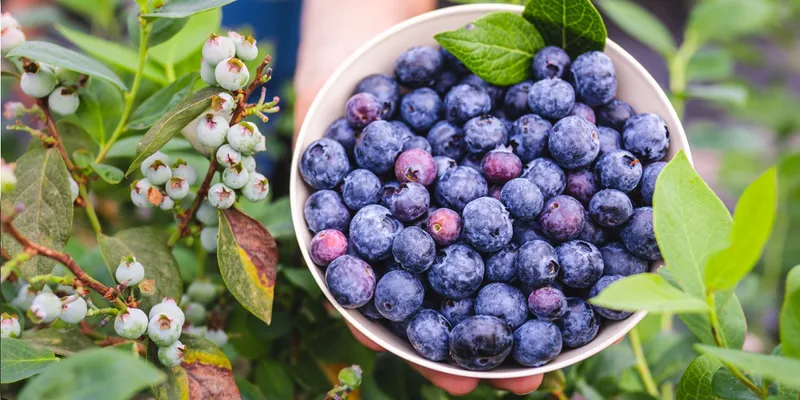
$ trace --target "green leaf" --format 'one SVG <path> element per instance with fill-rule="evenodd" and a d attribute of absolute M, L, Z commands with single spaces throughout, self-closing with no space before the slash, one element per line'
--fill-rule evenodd
<path fill-rule="evenodd" d="M 720 368 L 714 375 L 712 381 L 712 386 L 714 393 L 722 399 L 739 400 L 758 400 L 761 398 L 751 391 L 726 368 Z"/>
<path fill-rule="evenodd" d="M 107 159 L 120 158 L 136 158 L 136 145 L 145 137 L 142 135 L 136 135 L 123 138 L 114 143 L 106 156 Z M 191 143 L 182 138 L 173 138 L 159 150 L 166 153 L 173 153 L 192 149 Z"/>
<path fill-rule="evenodd" d="M 775 21 L 776 8 L 773 2 L 765 0 L 706 0 L 699 3 L 691 10 L 686 29 L 686 35 L 702 43 L 709 41 L 727 41 L 742 36 L 757 33 Z"/>
<path fill-rule="evenodd" d="M 714 374 L 723 366 L 716 358 L 705 355 L 701 355 L 692 362 L 687 368 L 682 376 L 677 388 L 677 400 L 718 400 L 713 390 L 712 383 Z"/>
<path fill-rule="evenodd" d="M 22 155 L 17 161 L 16 173 L 17 187 L 3 199 L 13 204 L 20 203 L 24 204 L 24 209 L 13 222 L 17 229 L 28 239 L 43 246 L 59 251 L 64 247 L 71 233 L 73 217 L 73 210 L 68 172 L 59 152 L 54 148 L 48 149 L 36 148 Z M 43 257 L 37 256 L 20 265 L 24 280 L 34 276 L 51 273 L 56 261 Z M 2 233 L 2 248 L 13 257 L 24 249 L 8 234 Z"/>
<path fill-rule="evenodd" d="M 136 130 L 149 128 L 165 113 L 170 110 L 187 97 L 192 90 L 199 77 L 199 72 L 194 72 L 185 75 L 156 92 L 138 106 L 131 116 L 129 120 L 127 128 Z"/>
<path fill-rule="evenodd" d="M 106 81 L 100 80 L 91 80 L 88 86 L 81 91 L 81 102 L 78 109 L 74 114 L 64 117 L 61 121 L 72 124 L 85 130 L 96 144 L 103 145 L 111 135 L 121 117 L 123 109 L 123 99 L 121 93 L 112 85 Z"/>
<path fill-rule="evenodd" d="M 56 30 L 60 33 L 68 40 L 82 50 L 94 57 L 118 68 L 133 73 L 137 72 L 138 62 L 138 54 L 131 49 L 120 44 L 102 39 L 98 37 L 75 30 L 63 25 L 57 25 Z M 146 62 L 142 71 L 142 76 L 152 81 L 164 84 L 168 81 L 164 73 L 153 64 Z"/>
<path fill-rule="evenodd" d="M 785 357 L 770 355 L 766 355 L 737 350 L 720 348 L 706 345 L 699 344 L 694 347 L 700 352 L 716 357 L 734 366 L 776 381 L 794 388 L 800 388 L 800 374 L 796 373 L 800 370 L 800 360 Z"/>
<path fill-rule="evenodd" d="M 794 267 L 790 270 L 786 279 L 786 290 L 782 308 L 780 314 L 780 332 L 781 346 L 786 356 L 800 359 L 800 265 Z"/>
<path fill-rule="evenodd" d="M 23 339 L 26 343 L 45 348 L 60 356 L 70 356 L 80 351 L 91 348 L 96 347 L 94 342 L 74 327 L 64 328 L 53 328 L 51 327 L 30 332 L 26 332 Z"/>
<path fill-rule="evenodd" d="M 110 165 L 104 164 L 92 163 L 91 167 L 98 175 L 102 179 L 108 183 L 113 184 L 117 184 L 121 182 L 124 177 L 124 172 L 118 168 Z"/>
<path fill-rule="evenodd" d="M 126 172 L 126 176 L 137 170 L 138 168 L 145 159 L 160 149 L 181 131 L 184 127 L 210 107 L 211 103 L 211 98 L 219 93 L 220 89 L 215 87 L 207 87 L 194 93 L 163 115 L 148 131 L 137 146 L 137 156 L 132 163 Z"/>
<path fill-rule="evenodd" d="M 235 381 L 241 395 L 242 400 L 267 400 L 267 397 L 263 393 L 259 387 L 248 381 L 244 378 L 240 377 L 236 377 Z"/>
<path fill-rule="evenodd" d="M 497 85 L 508 85 L 518 83 L 529 77 L 531 61 L 537 51 L 544 47 L 544 41 L 535 27 L 516 14 L 505 12 L 494 12 L 478 19 L 457 30 L 444 32 L 434 35 L 437 42 L 460 60 L 472 71 L 487 82 Z"/>
<path fill-rule="evenodd" d="M 148 45 L 152 47 L 164 42 L 170 39 L 182 29 L 188 21 L 188 18 L 166 18 L 154 20 L 150 22 L 151 28 Z M 127 22 L 128 35 L 131 42 L 134 46 L 138 46 L 140 39 L 140 32 L 139 18 L 140 8 L 136 5 L 131 8 L 126 22 Z"/>
<path fill-rule="evenodd" d="M 764 172 L 760 177 L 747 187 L 738 202 L 734 214 L 734 223 L 731 233 L 730 246 L 715 255 L 710 259 L 705 271 L 705 283 L 708 288 L 716 290 L 734 288 L 742 278 L 753 269 L 760 258 L 764 247 L 769 239 L 775 218 L 777 207 L 777 170 L 773 167 Z"/>
<path fill-rule="evenodd" d="M 293 381 L 285 369 L 285 364 L 277 361 L 264 360 L 258 364 L 255 370 L 254 380 L 264 393 L 269 393 L 270 400 L 293 400 L 295 395 Z"/>
<path fill-rule="evenodd" d="M 124 230 L 119 232 L 113 237 L 98 235 L 99 246 L 108 269 L 112 276 L 123 257 L 133 254 L 143 266 L 145 271 L 144 279 L 153 279 L 155 283 L 155 292 L 149 296 L 143 296 L 140 308 L 146 312 L 165 297 L 179 299 L 183 293 L 183 287 L 177 263 L 167 245 L 169 238 L 169 233 L 155 227 L 138 227 Z"/>
<path fill-rule="evenodd" d="M 577 390 L 585 399 L 590 400 L 604 400 L 605 398 L 595 388 L 590 385 L 584 380 L 580 379 L 577 383 Z"/>
<path fill-rule="evenodd" d="M 144 14 L 143 17 L 148 18 L 183 18 L 206 11 L 224 6 L 231 3 L 236 0 L 170 0 L 167 4 L 151 13 Z"/>
<path fill-rule="evenodd" d="M 653 274 L 638 274 L 621 279 L 611 284 L 598 295 L 589 301 L 593 304 L 612 309 L 634 311 L 644 310 L 658 312 L 703 313 L 708 312 L 708 304 L 688 294 L 677 289 L 671 285 L 659 275 Z"/>
<path fill-rule="evenodd" d="M 190 17 L 183 29 L 170 39 L 150 49 L 149 56 L 155 61 L 165 66 L 170 65 L 174 66 L 194 54 L 198 53 L 202 46 L 205 38 L 208 38 L 211 33 L 219 31 L 221 22 L 222 15 L 220 9 L 215 9 L 210 11 L 204 12 Z M 199 68 L 199 63 L 194 68 Z"/>
<path fill-rule="evenodd" d="M 692 346 L 697 341 L 691 336 L 684 333 L 663 332 L 651 341 L 645 343 L 645 358 L 650 368 L 653 377 L 656 382 L 661 382 L 672 381 L 673 378 L 679 378 L 687 366 L 697 356 Z M 638 324 L 636 329 L 640 329 Z"/>
<path fill-rule="evenodd" d="M 31 345 L 20 339 L 6 338 L 0 339 L 0 371 L 0 383 L 5 384 L 19 381 L 40 373 L 54 363 L 59 361 L 50 350 L 36 346 Z"/>
<path fill-rule="evenodd" d="M 720 333 L 728 347 L 740 349 L 743 345 L 746 332 L 746 321 L 743 309 L 738 298 L 732 290 L 725 290 L 714 293 L 715 304 L 722 329 Z M 703 343 L 714 345 L 715 341 L 711 328 L 710 322 L 706 314 L 679 314 L 679 317 L 694 335 Z"/>
<path fill-rule="evenodd" d="M 275 281 L 277 272 L 278 252 L 277 245 L 274 239 L 262 224 L 236 209 L 232 208 L 220 212 L 217 258 L 221 274 L 229 290 L 242 306 L 267 324 L 271 322 Z"/>
<path fill-rule="evenodd" d="M 686 90 L 686 96 L 690 98 L 706 100 L 714 102 L 743 106 L 747 103 L 748 95 L 748 90 L 744 85 L 736 83 L 721 83 L 717 84 L 700 85 L 690 84 Z"/>
<path fill-rule="evenodd" d="M 309 294 L 314 299 L 319 299 L 322 293 L 319 287 L 310 272 L 307 268 L 291 268 L 287 267 L 282 269 L 283 274 L 293 285 L 301 288 Z"/>
<path fill-rule="evenodd" d="M 151 388 L 154 396 L 158 400 L 187 399 L 215 399 L 239 398 L 239 391 L 235 381 L 231 365 L 225 354 L 212 343 L 204 338 L 183 333 L 180 340 L 185 346 L 183 362 L 178 366 L 170 368 L 161 367 L 168 377 L 164 382 Z M 157 364 L 157 347 L 151 343 L 148 347 L 148 358 Z"/>
<path fill-rule="evenodd" d="M 705 286 L 702 279 L 705 266 L 709 258 L 718 251 L 727 247 L 732 224 L 731 218 L 725 206 L 692 167 L 684 152 L 680 151 L 667 165 L 659 176 L 653 200 L 654 218 L 654 229 L 662 255 L 668 269 L 684 291 L 691 295 L 700 299 L 705 298 Z"/>
<path fill-rule="evenodd" d="M 165 375 L 152 365 L 128 352 L 112 348 L 86 350 L 65 359 L 28 382 L 19 395 L 19 400 L 50 399 L 88 399 L 121 400 L 128 399 L 138 392 L 163 380 Z"/>
<path fill-rule="evenodd" d="M 619 27 L 628 34 L 655 50 L 663 56 L 668 56 L 674 54 L 676 50 L 676 46 L 673 38 L 670 32 L 655 15 L 642 6 L 629 0 L 604 0 L 598 3 L 598 5 L 607 17 L 608 17 Z"/>
<path fill-rule="evenodd" d="M 31 59 L 85 74 L 107 80 L 116 85 L 122 90 L 127 90 L 126 86 L 116 74 L 99 62 L 87 56 L 51 43 L 36 41 L 28 41 L 9 52 L 7 56 L 20 57 L 26 57 Z"/>
<path fill-rule="evenodd" d="M 251 207 L 245 210 L 252 216 L 262 222 L 274 237 L 279 240 L 284 239 L 289 239 L 294 237 L 294 230 L 291 218 L 290 205 L 290 201 L 289 196 L 284 196 L 272 202 L 267 207 L 262 203 L 251 203 Z M 257 213 L 250 213 L 251 210 Z M 242 201 L 242 205 L 246 204 Z"/>
<path fill-rule="evenodd" d="M 600 15 L 593 5 L 590 0 L 532 0 L 527 3 L 522 16 L 538 28 L 547 45 L 552 45 L 560 47 L 566 51 L 573 59 L 584 52 L 595 50 L 600 51 L 604 49 L 607 33 L 604 23 Z"/>
<path fill-rule="evenodd" d="M 725 49 L 703 49 L 694 54 L 690 60 L 686 68 L 686 77 L 688 81 L 705 81 L 720 80 L 728 78 L 733 74 L 734 65 L 734 61 L 730 53 Z"/>

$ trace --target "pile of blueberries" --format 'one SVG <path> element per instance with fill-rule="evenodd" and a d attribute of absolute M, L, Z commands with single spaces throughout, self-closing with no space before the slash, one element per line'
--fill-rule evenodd
<path fill-rule="evenodd" d="M 556 357 L 563 348 L 578 348 L 593 340 L 604 320 L 622 320 L 631 314 L 590 305 L 587 300 L 621 277 L 646 272 L 649 262 L 662 258 L 653 231 L 652 195 L 669 147 L 669 134 L 664 121 L 653 113 L 636 114 L 630 105 L 616 98 L 617 82 L 613 62 L 602 52 L 586 52 L 573 60 L 558 47 L 545 47 L 533 58 L 532 75 L 537 79 L 506 87 L 492 86 L 475 75 L 444 49 L 413 47 L 395 61 L 394 77 L 377 74 L 362 79 L 345 107 L 346 116 L 332 123 L 322 138 L 308 145 L 301 158 L 300 173 L 305 182 L 316 190 L 305 203 L 305 219 L 314 236 L 310 244 L 311 258 L 326 270 L 327 287 L 341 307 L 359 309 L 366 317 L 383 323 L 428 360 L 451 360 L 468 370 L 488 370 L 501 364 L 510 355 L 523 366 L 541 366 Z"/>

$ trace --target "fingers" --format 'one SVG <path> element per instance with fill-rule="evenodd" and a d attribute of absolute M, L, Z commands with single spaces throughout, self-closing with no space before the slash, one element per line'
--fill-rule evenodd
<path fill-rule="evenodd" d="M 410 363 L 407 364 L 409 365 L 434 385 L 444 390 L 450 394 L 456 396 L 461 396 L 472 392 L 477 386 L 479 382 L 477 378 L 471 378 L 454 376 L 431 370 L 427 368 Z"/>
<path fill-rule="evenodd" d="M 528 377 L 505 379 L 488 380 L 487 382 L 494 387 L 501 390 L 505 390 L 513 393 L 517 395 L 522 395 L 530 393 L 536 390 L 542 384 L 543 375 L 537 375 Z"/>
<path fill-rule="evenodd" d="M 345 321 L 349 330 L 356 340 L 366 347 L 374 351 L 383 352 L 386 350 L 360 332 L 348 322 Z"/>

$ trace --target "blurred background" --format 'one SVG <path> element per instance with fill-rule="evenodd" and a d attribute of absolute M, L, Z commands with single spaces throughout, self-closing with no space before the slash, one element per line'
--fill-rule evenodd
<path fill-rule="evenodd" d="M 684 122 L 698 171 L 731 209 L 746 184 L 771 165 L 780 164 L 780 209 L 772 239 L 757 270 L 742 283 L 737 291 L 750 324 L 746 348 L 757 351 L 773 348 L 777 341 L 777 318 L 785 273 L 800 260 L 800 35 L 800 0 L 593 0 L 605 19 L 611 37 L 644 65 L 668 93 Z M 268 138 L 269 151 L 259 161 L 259 170 L 272 181 L 272 202 L 247 211 L 262 221 L 280 242 L 281 261 L 272 326 L 267 326 L 232 302 L 220 304 L 230 342 L 224 349 L 233 363 L 243 392 L 262 393 L 269 399 L 312 399 L 328 390 L 339 368 L 356 362 L 364 368 L 366 380 L 359 396 L 366 399 L 450 399 L 392 355 L 376 355 L 353 340 L 337 314 L 323 306 L 321 294 L 299 256 L 288 211 L 288 171 L 291 155 L 294 93 L 292 85 L 300 39 L 302 0 L 240 0 L 219 10 L 192 17 L 177 36 L 182 42 L 163 44 L 150 55 L 158 79 L 147 79 L 139 95 L 143 100 L 165 84 L 199 66 L 201 44 L 210 32 L 223 32 L 228 28 L 253 33 L 261 48 L 273 54 L 274 77 L 268 94 L 281 96 L 281 112 L 260 128 Z M 49 40 L 90 53 L 130 80 L 133 67 L 111 50 L 131 46 L 128 28 L 133 0 L 3 0 L 0 4 L 3 12 L 11 12 L 21 23 L 29 40 Z M 629 347 L 622 343 L 552 379 L 564 394 L 589 398 L 622 397 L 642 387 L 633 369 L 633 358 Z M 647 359 L 659 384 L 674 385 L 693 356 L 692 339 L 677 319 L 648 318 L 643 324 Z M 94 186 L 103 223 L 118 229 L 144 220 L 169 225 L 169 217 L 131 210 L 126 187 L 105 187 L 101 183 Z M 107 275 L 87 225 L 86 235 L 76 235 L 67 248 L 86 270 Z M 25 150 L 29 136 L 5 128 L 14 121 L 4 112 L 0 152 L 5 160 L 14 160 Z M 197 263 L 209 263 L 208 270 L 213 271 L 215 259 L 179 246 L 175 250 L 185 282 L 193 280 Z M 692 19 L 704 25 L 707 39 L 700 43 L 684 36 L 684 29 Z M 202 171 L 206 169 L 203 158 L 176 144 L 174 152 Z M 520 398 L 482 385 L 469 398 Z M 2 77 L 2 103 L 18 98 L 11 80 Z M 130 161 L 121 150 L 114 160 L 124 169 Z M 548 388 L 526 398 L 549 397 Z M 439 2 L 440 7 L 476 1 Z M 86 39 L 87 34 L 104 39 L 99 43 Z M 78 216 L 76 226 L 86 220 Z"/>

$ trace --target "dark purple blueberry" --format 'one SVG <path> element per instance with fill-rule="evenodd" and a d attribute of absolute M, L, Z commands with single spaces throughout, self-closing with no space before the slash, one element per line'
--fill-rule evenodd
<path fill-rule="evenodd" d="M 463 232 L 465 240 L 481 252 L 495 252 L 501 250 L 511 241 L 513 234 L 512 223 L 508 212 L 500 201 L 490 197 L 482 197 L 472 201 L 465 206 L 462 214 L 463 222 Z"/>
<path fill-rule="evenodd" d="M 501 191 L 501 200 L 512 216 L 516 219 L 527 221 L 533 221 L 539 214 L 543 206 L 543 197 L 538 187 L 532 182 L 524 178 L 518 178 L 510 181 L 504 185 Z"/>
<path fill-rule="evenodd" d="M 520 117 L 513 123 L 509 143 L 520 158 L 524 164 L 546 155 L 548 151 L 547 147 L 549 134 L 552 127 L 550 122 L 535 114 L 528 114 Z"/>
<path fill-rule="evenodd" d="M 311 143 L 304 152 L 300 162 L 300 170 L 301 176 L 306 183 L 315 189 L 331 189 L 338 185 L 344 178 L 350 170 L 350 164 L 344 147 L 338 142 L 332 139 L 326 138 L 322 138 Z"/>
<path fill-rule="evenodd" d="M 561 330 L 563 345 L 570 348 L 576 348 L 587 344 L 593 340 L 599 330 L 599 322 L 596 317 L 593 309 L 585 300 L 577 298 L 567 298 L 567 311 L 563 317 L 555 322 L 560 330 Z"/>
<path fill-rule="evenodd" d="M 310 243 L 310 255 L 315 264 L 326 266 L 339 257 L 346 254 L 348 245 L 346 236 L 340 231 L 333 229 L 326 229 L 315 234 Z"/>
<path fill-rule="evenodd" d="M 498 86 L 490 84 L 481 78 L 473 74 L 471 74 L 464 77 L 460 83 L 461 84 L 468 84 L 473 85 L 479 87 L 483 89 L 489 94 L 491 101 L 491 108 L 494 108 L 503 101 L 505 92 L 505 87 Z"/>
<path fill-rule="evenodd" d="M 460 160 L 466 152 L 463 130 L 459 127 L 452 124 L 446 121 L 439 121 L 428 131 L 427 139 L 432 148 L 432 155 L 437 156 L 444 156 L 449 157 L 455 160 Z"/>
<path fill-rule="evenodd" d="M 425 271 L 430 267 L 434 260 L 436 255 L 436 247 L 434 242 L 430 235 L 418 227 L 407 227 L 402 230 L 394 240 L 392 247 L 392 253 L 395 261 L 404 269 L 413 273 L 420 273 Z"/>
<path fill-rule="evenodd" d="M 499 365 L 507 358 L 513 346 L 513 334 L 508 325 L 498 318 L 490 316 L 473 316 L 463 321 L 452 329 L 450 336 L 450 355 L 455 363 L 468 370 L 483 371 L 494 368 Z"/>
<path fill-rule="evenodd" d="M 513 121 L 508 119 L 505 112 L 502 108 L 497 108 L 492 110 L 490 114 L 494 116 L 500 120 L 504 125 L 509 133 L 511 132 Z"/>
<path fill-rule="evenodd" d="M 448 121 L 456 125 L 461 125 L 470 119 L 480 115 L 488 113 L 492 107 L 492 99 L 485 89 L 480 87 L 468 84 L 458 84 L 451 89 L 446 95 L 444 100 L 445 116 Z"/>
<path fill-rule="evenodd" d="M 450 299 L 462 299 L 471 295 L 480 287 L 484 273 L 484 263 L 479 253 L 469 246 L 461 244 L 454 244 L 439 251 L 433 265 L 428 272 L 428 279 L 432 288 L 437 294 Z"/>
<path fill-rule="evenodd" d="M 472 168 L 461 166 L 448 170 L 439 180 L 435 189 L 435 198 L 439 205 L 460 212 L 466 204 L 475 199 L 488 195 L 488 186 L 482 175 L 476 170 Z"/>
<path fill-rule="evenodd" d="M 516 244 L 511 243 L 501 250 L 491 255 L 485 262 L 485 281 L 492 282 L 510 283 L 515 279 L 517 274 L 515 261 L 519 248 Z"/>
<path fill-rule="evenodd" d="M 635 155 L 641 160 L 645 162 L 659 161 L 665 157 L 670 145 L 669 131 L 664 120 L 658 115 L 651 113 L 644 113 L 635 115 L 627 120 L 623 129 L 622 133 L 624 145 L 626 149 Z"/>
<path fill-rule="evenodd" d="M 624 319 L 630 316 L 633 312 L 615 310 L 609 309 L 595 305 L 592 305 L 596 313 L 607 319 L 616 321 Z M 607 275 L 600 278 L 596 284 L 591 288 L 590 295 L 592 298 L 597 296 L 607 287 L 614 282 L 623 278 L 623 276 L 617 275 Z"/>
<path fill-rule="evenodd" d="M 496 117 L 489 115 L 482 115 L 473 118 L 466 122 L 464 126 L 464 135 L 467 152 L 474 154 L 483 155 L 501 145 L 506 144 L 508 133 L 504 124 Z"/>
<path fill-rule="evenodd" d="M 595 107 L 608 103 L 614 99 L 617 91 L 617 82 L 615 68 L 613 63 L 609 57 L 603 53 L 598 51 L 591 51 L 582 54 L 575 59 L 571 66 L 571 71 L 572 81 L 575 86 L 575 91 L 577 98 L 587 105 Z"/>
<path fill-rule="evenodd" d="M 389 208 L 394 216 L 402 222 L 412 221 L 424 215 L 428 210 L 430 203 L 430 194 L 424 186 L 415 182 L 409 182 L 407 183 L 402 183 L 392 198 Z"/>
<path fill-rule="evenodd" d="M 395 195 L 400 187 L 400 182 L 396 181 L 387 181 L 382 185 L 381 190 L 379 195 L 380 199 L 380 204 L 389 209 Z"/>
<path fill-rule="evenodd" d="M 474 315 L 474 298 L 465 298 L 457 300 L 450 299 L 446 299 L 441 302 L 440 311 L 443 316 L 454 326 L 457 325 L 464 320 Z"/>
<path fill-rule="evenodd" d="M 461 161 L 458 165 L 471 168 L 482 174 L 482 169 L 481 165 L 482 159 L 482 155 L 476 154 L 467 154 Z"/>
<path fill-rule="evenodd" d="M 373 299 L 368 302 L 363 306 L 358 309 L 364 316 L 371 320 L 376 321 L 382 320 L 384 319 L 375 306 L 374 301 L 374 295 Z"/>
<path fill-rule="evenodd" d="M 558 78 L 550 78 L 538 81 L 531 86 L 528 99 L 528 104 L 532 112 L 548 119 L 559 119 L 569 115 L 575 102 L 575 93 L 572 87 L 569 83 Z"/>
<path fill-rule="evenodd" d="M 395 134 L 395 129 L 389 122 L 383 121 L 375 121 L 367 126 L 362 132 L 356 143 L 354 152 L 356 161 L 359 167 L 367 169 L 378 175 L 384 174 L 392 170 L 395 159 L 402 149 L 402 144 Z"/>
<path fill-rule="evenodd" d="M 547 200 L 539 217 L 539 222 L 542 228 L 542 232 L 548 237 L 557 241 L 566 241 L 574 239 L 581 233 L 584 223 L 584 209 L 580 202 L 569 196 L 564 195 L 560 195 Z"/>
<path fill-rule="evenodd" d="M 568 169 L 584 168 L 589 166 L 596 158 L 599 152 L 599 141 L 597 129 L 594 125 L 579 117 L 572 116 L 568 116 L 557 122 L 553 127 L 549 136 L 548 145 L 553 160 L 562 167 Z"/>
<path fill-rule="evenodd" d="M 344 255 L 331 262 L 326 271 L 325 277 L 328 288 L 337 303 L 345 308 L 354 309 L 365 305 L 371 300 L 375 292 L 376 284 L 376 277 L 371 267 L 361 259 L 347 255 Z"/>
<path fill-rule="evenodd" d="M 391 125 L 395 128 L 394 133 L 398 139 L 403 145 L 410 140 L 416 136 L 412 130 L 406 124 L 401 121 L 394 120 L 396 121 L 389 121 Z"/>
<path fill-rule="evenodd" d="M 631 191 L 637 187 L 642 175 L 642 166 L 640 161 L 634 155 L 627 151 L 623 150 L 618 150 L 603 155 L 597 162 L 595 166 L 595 171 L 598 187 L 615 189 L 626 193 Z"/>
<path fill-rule="evenodd" d="M 395 335 L 405 341 L 408 341 L 407 334 L 407 329 L 410 319 L 406 319 L 398 322 L 386 320 L 383 321 L 385 327 L 391 331 Z"/>
<path fill-rule="evenodd" d="M 432 87 L 437 94 L 443 97 L 449 92 L 451 88 L 457 84 L 459 80 L 459 76 L 454 72 L 450 70 L 444 70 L 437 76 L 435 81 Z"/>
<path fill-rule="evenodd" d="M 641 181 L 641 194 L 642 200 L 645 205 L 651 205 L 652 203 L 653 195 L 655 191 L 656 183 L 658 177 L 663 169 L 666 165 L 666 162 L 655 162 L 644 168 Z"/>
<path fill-rule="evenodd" d="M 599 248 L 604 261 L 604 275 L 615 275 L 628 276 L 645 272 L 648 267 L 648 262 L 633 255 L 619 242 L 614 242 Z"/>
<path fill-rule="evenodd" d="M 306 222 L 310 230 L 315 233 L 327 229 L 334 229 L 347 233 L 350 220 L 350 214 L 338 193 L 331 190 L 321 190 L 312 194 L 306 201 L 304 208 L 304 214 Z"/>
<path fill-rule="evenodd" d="M 447 246 L 456 242 L 460 235 L 462 224 L 460 215 L 456 212 L 447 208 L 438 208 L 428 215 L 426 227 L 428 232 L 436 243 L 442 246 Z"/>
<path fill-rule="evenodd" d="M 538 51 L 534 57 L 532 64 L 533 76 L 538 80 L 553 78 L 559 78 L 564 79 L 568 74 L 570 67 L 570 58 L 565 51 L 558 47 L 554 46 L 547 46 Z"/>
<path fill-rule="evenodd" d="M 554 287 L 549 286 L 545 286 L 532 291 L 528 298 L 528 308 L 531 313 L 539 319 L 548 321 L 552 321 L 560 318 L 567 312 L 567 301 L 562 291 Z"/>
<path fill-rule="evenodd" d="M 446 67 L 451 69 L 459 75 L 465 75 L 470 73 L 469 69 L 456 57 L 451 53 L 442 47 L 440 50 L 444 62 Z"/>
<path fill-rule="evenodd" d="M 622 225 L 629 219 L 633 212 L 633 206 L 628 196 L 624 193 L 618 190 L 612 189 L 605 189 L 598 192 L 591 199 L 588 209 L 591 217 L 598 225 L 605 227 L 616 227 Z"/>
<path fill-rule="evenodd" d="M 368 205 L 357 212 L 350 224 L 350 235 L 351 243 L 357 252 L 368 260 L 373 261 L 385 259 L 390 256 L 393 240 L 402 229 L 403 227 L 401 223 L 392 217 L 388 209 L 378 205 Z"/>
<path fill-rule="evenodd" d="M 534 82 L 531 81 L 525 81 L 518 84 L 511 86 L 506 92 L 504 99 L 504 109 L 506 117 L 512 119 L 516 119 L 530 112 L 528 104 L 528 97 L 529 91 Z"/>
<path fill-rule="evenodd" d="M 430 144 L 425 137 L 419 136 L 413 136 L 413 137 L 404 142 L 402 150 L 404 151 L 414 149 L 420 149 L 430 154 L 432 152 L 432 148 Z"/>
<path fill-rule="evenodd" d="M 382 106 L 381 115 L 381 119 L 387 120 L 393 118 L 400 98 L 400 91 L 397 82 L 389 76 L 381 74 L 372 74 L 362 79 L 356 87 L 355 93 L 365 92 L 373 95 L 378 99 Z"/>
<path fill-rule="evenodd" d="M 589 242 L 597 246 L 603 246 L 609 239 L 609 235 L 607 231 L 593 221 L 588 211 L 585 211 L 584 218 L 584 225 L 582 230 L 577 239 Z"/>
<path fill-rule="evenodd" d="M 387 273 L 379 280 L 375 288 L 375 305 L 379 312 L 388 320 L 398 322 L 407 319 L 419 310 L 422 304 L 424 296 L 424 288 L 420 281 L 412 274 L 403 270 L 396 270 Z"/>
<path fill-rule="evenodd" d="M 575 102 L 571 111 L 569 115 L 579 117 L 590 123 L 595 124 L 596 120 L 594 112 L 591 107 L 583 103 Z"/>
<path fill-rule="evenodd" d="M 378 98 L 371 94 L 367 93 L 358 93 L 349 98 L 346 104 L 346 118 L 350 126 L 355 129 L 362 129 L 374 121 L 381 119 L 381 115 L 383 111 L 383 105 Z"/>
<path fill-rule="evenodd" d="M 442 56 L 438 49 L 427 46 L 417 46 L 409 49 L 404 52 L 395 60 L 394 67 L 394 72 L 397 79 L 402 85 L 411 88 L 416 88 L 424 86 L 430 86 L 434 81 L 436 76 L 443 67 L 443 61 Z"/>
<path fill-rule="evenodd" d="M 513 329 L 517 328 L 527 320 L 528 313 L 525 296 L 519 289 L 504 283 L 490 283 L 482 288 L 478 293 L 475 303 L 475 314 L 493 316 L 501 319 Z"/>
<path fill-rule="evenodd" d="M 631 117 L 636 114 L 632 107 L 622 100 L 615 98 L 609 103 L 599 106 L 595 111 L 598 126 L 600 126 L 612 128 L 618 132 L 623 130 L 625 122 Z"/>
<path fill-rule="evenodd" d="M 481 169 L 484 176 L 488 182 L 497 183 L 504 183 L 508 181 L 520 177 L 522 170 L 522 163 L 518 156 L 513 153 L 511 148 L 501 146 L 496 149 L 489 151 L 483 158 L 481 162 Z"/>
<path fill-rule="evenodd" d="M 564 171 L 552 160 L 548 158 L 539 158 L 530 162 L 523 171 L 522 177 L 529 180 L 538 186 L 545 200 L 547 200 L 562 193 L 566 185 L 566 177 Z"/>
<path fill-rule="evenodd" d="M 627 250 L 637 257 L 650 261 L 655 261 L 661 259 L 662 257 L 653 229 L 653 209 L 650 207 L 641 207 L 635 209 L 631 217 L 620 233 L 620 239 Z"/>
<path fill-rule="evenodd" d="M 562 244 L 556 248 L 556 252 L 561 268 L 559 275 L 559 280 L 564 284 L 573 288 L 590 288 L 602 276 L 604 268 L 602 256 L 597 247 L 587 241 L 573 240 Z"/>
<path fill-rule="evenodd" d="M 514 233 L 512 238 L 513 242 L 520 246 L 528 242 L 535 240 L 550 241 L 541 231 L 541 228 L 537 221 L 523 221 L 516 218 L 512 223 Z"/>
<path fill-rule="evenodd" d="M 621 134 L 617 131 L 611 128 L 607 127 L 598 127 L 598 134 L 600 145 L 600 149 L 598 157 L 614 151 L 622 149 L 622 139 Z"/>
<path fill-rule="evenodd" d="M 425 132 L 438 120 L 441 110 L 442 102 L 438 94 L 430 88 L 424 87 L 410 92 L 403 97 L 400 104 L 400 118 L 413 130 L 419 132 Z"/>
<path fill-rule="evenodd" d="M 527 292 L 540 287 L 551 285 L 555 280 L 559 272 L 560 267 L 555 250 L 551 245 L 546 242 L 539 240 L 533 240 L 522 245 L 519 250 L 515 262 L 517 270 L 517 275 L 521 284 L 521 288 Z"/>
<path fill-rule="evenodd" d="M 347 122 L 346 118 L 342 117 L 333 122 L 326 130 L 323 136 L 334 140 L 341 144 L 349 156 L 352 156 L 357 134 Z"/>
<path fill-rule="evenodd" d="M 449 347 L 449 337 L 451 326 L 449 322 L 440 314 L 434 310 L 424 309 L 411 318 L 406 331 L 408 339 L 418 354 L 427 359 L 435 361 L 442 361 L 448 359 Z"/>
<path fill-rule="evenodd" d="M 430 185 L 436 179 L 437 169 L 436 163 L 431 155 L 425 151 L 420 149 L 413 149 L 402 152 L 396 161 L 394 169 L 395 175 L 400 182 L 416 182 L 426 186 Z"/>
<path fill-rule="evenodd" d="M 580 169 L 566 172 L 566 185 L 564 193 L 580 201 L 584 206 L 588 206 L 590 200 L 598 190 L 594 174 L 590 171 L 586 169 Z"/>
<path fill-rule="evenodd" d="M 351 172 L 345 177 L 342 189 L 342 195 L 345 205 L 351 210 L 356 211 L 369 204 L 375 204 L 379 202 L 381 191 L 381 183 L 378 177 L 370 171 L 365 169 L 358 169 Z"/>
<path fill-rule="evenodd" d="M 433 158 L 436 165 L 437 170 L 436 175 L 436 181 L 447 171 L 454 168 L 458 165 L 456 161 L 450 157 L 444 156 L 434 156 Z"/>
<path fill-rule="evenodd" d="M 552 322 L 536 320 L 530 320 L 524 324 L 514 332 L 514 345 L 512 351 L 512 357 L 519 363 L 525 366 L 534 367 L 539 367 L 546 364 L 558 356 L 562 349 L 562 339 L 560 329 Z"/>

